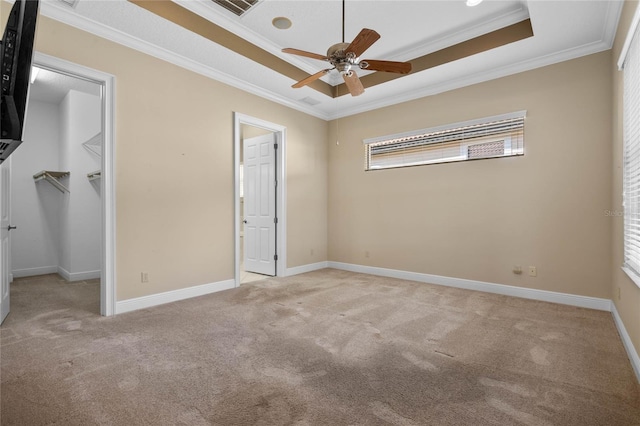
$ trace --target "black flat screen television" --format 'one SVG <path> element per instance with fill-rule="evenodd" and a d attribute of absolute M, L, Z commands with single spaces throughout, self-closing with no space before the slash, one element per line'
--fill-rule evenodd
<path fill-rule="evenodd" d="M 1 60 L 0 75 L 0 164 L 22 143 L 24 121 L 27 107 L 33 51 L 39 3 L 39 0 L 16 0 L 8 17 L 0 47 Z"/>

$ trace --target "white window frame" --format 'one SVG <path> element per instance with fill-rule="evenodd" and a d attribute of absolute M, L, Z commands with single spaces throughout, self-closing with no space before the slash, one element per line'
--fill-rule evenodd
<path fill-rule="evenodd" d="M 624 213 L 623 218 L 624 222 L 623 229 L 623 262 L 622 269 L 636 285 L 640 288 L 640 254 L 631 252 L 630 247 L 635 243 L 640 243 L 640 237 L 635 236 L 630 228 L 631 216 L 640 214 L 640 202 L 636 200 L 630 200 L 629 194 L 633 189 L 628 187 L 633 184 L 629 182 L 631 177 L 634 181 L 640 177 L 640 170 L 629 169 L 628 163 L 632 161 L 636 164 L 640 164 L 640 155 L 633 153 L 638 151 L 633 149 L 634 143 L 636 148 L 640 142 L 640 118 L 636 112 L 640 105 L 640 86 L 636 85 L 632 87 L 626 84 L 627 79 L 637 80 L 640 75 L 640 8 L 637 8 L 625 40 L 618 62 L 618 69 L 625 73 L 624 77 L 625 81 L 623 92 L 624 96 L 623 109 L 624 144 L 623 149 L 623 207 Z M 630 111 L 636 111 L 633 115 Z M 636 131 L 631 131 L 632 127 Z M 628 175 L 633 172 L 633 176 Z"/>
<path fill-rule="evenodd" d="M 449 124 L 406 132 L 365 139 L 363 141 L 365 148 L 365 171 L 373 171 L 409 167 L 421 165 L 438 164 L 463 161 L 471 161 L 468 157 L 468 147 L 475 145 L 498 141 L 504 141 L 504 155 L 500 156 L 485 157 L 488 159 L 524 155 L 524 143 L 521 152 L 515 152 L 512 146 L 512 141 L 510 136 L 490 136 L 484 139 L 471 139 L 467 142 L 461 142 L 459 156 L 453 156 L 442 159 L 428 160 L 423 160 L 410 163 L 405 163 L 398 165 L 383 167 L 370 167 L 370 154 L 368 145 L 376 144 L 383 142 L 392 141 L 398 139 L 408 138 L 467 127 L 469 127 L 506 120 L 522 118 L 526 118 L 526 110 L 520 111 Z"/>

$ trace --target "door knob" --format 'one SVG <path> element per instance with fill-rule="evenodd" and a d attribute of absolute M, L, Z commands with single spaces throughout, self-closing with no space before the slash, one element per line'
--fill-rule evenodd
<path fill-rule="evenodd" d="M 7 228 L 8 231 L 11 231 L 13 229 L 18 229 L 16 228 L 18 227 L 14 226 L 9 225 Z"/>
<path fill-rule="evenodd" d="M 243 223 L 246 224 L 249 222 L 247 220 L 243 220 Z"/>

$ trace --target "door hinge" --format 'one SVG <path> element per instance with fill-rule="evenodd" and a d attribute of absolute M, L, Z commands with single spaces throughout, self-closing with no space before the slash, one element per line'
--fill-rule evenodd
<path fill-rule="evenodd" d="M 274 260 L 277 261 L 278 259 L 278 255 L 276 255 L 278 254 L 274 255 Z"/>
<path fill-rule="evenodd" d="M 274 143 L 274 149 L 276 149 L 277 151 L 278 147 L 278 143 Z"/>
<path fill-rule="evenodd" d="M 275 180 L 274 182 L 274 186 L 277 187 L 278 185 L 278 180 Z"/>
<path fill-rule="evenodd" d="M 277 224 L 278 223 L 278 219 L 276 216 L 274 219 L 274 223 Z"/>

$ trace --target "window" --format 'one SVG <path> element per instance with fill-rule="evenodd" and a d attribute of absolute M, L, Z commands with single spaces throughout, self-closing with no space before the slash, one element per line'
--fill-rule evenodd
<path fill-rule="evenodd" d="M 469 160 L 524 155 L 524 119 L 527 111 L 519 112 L 415 131 L 365 140 L 366 154 L 366 170 L 373 170 Z"/>
<path fill-rule="evenodd" d="M 623 62 L 619 64 L 624 71 L 623 77 L 624 81 L 623 104 L 624 147 L 623 152 L 623 194 L 624 216 L 624 269 L 636 283 L 640 284 L 638 280 L 640 273 L 640 140 L 640 45 L 636 30 L 633 28 L 623 50 Z"/>

